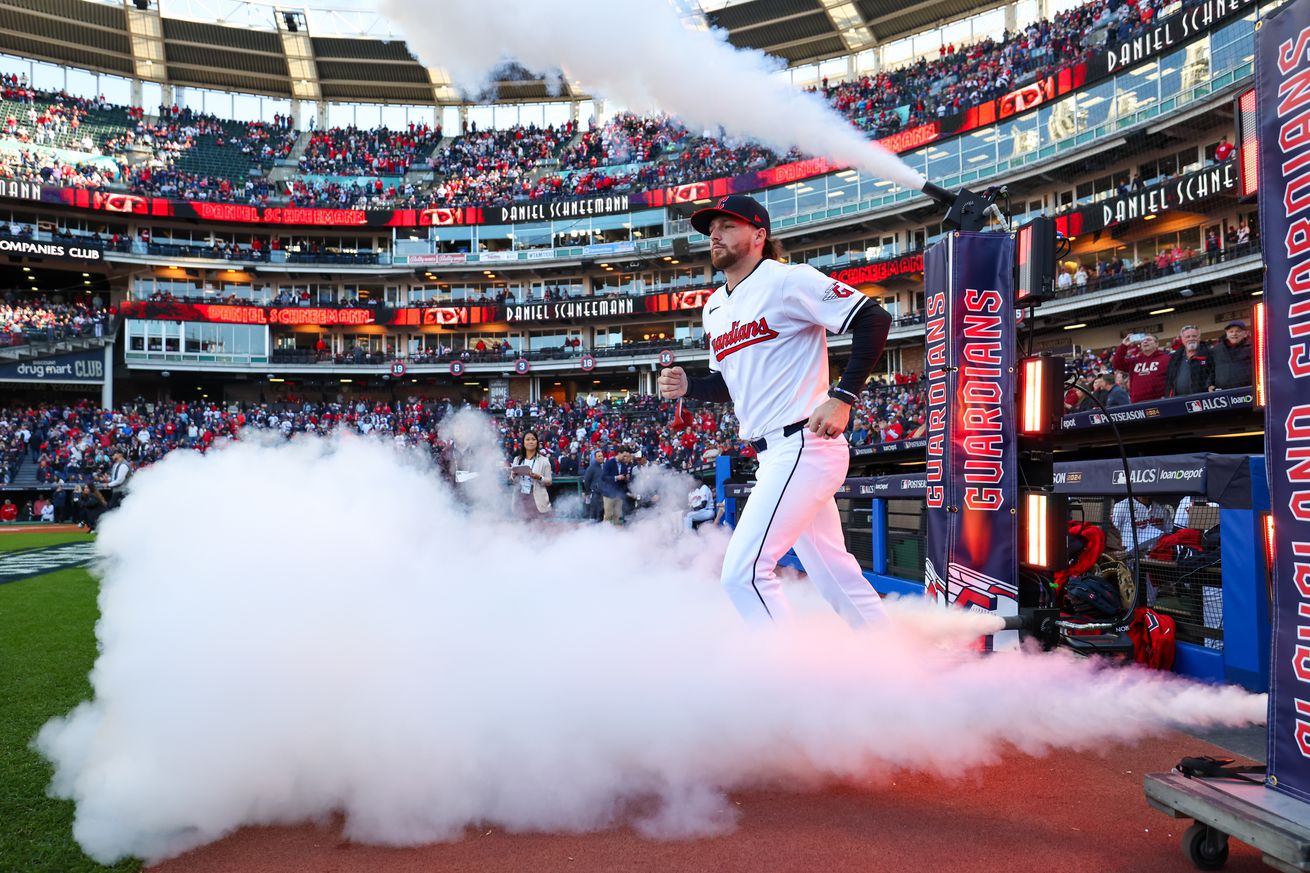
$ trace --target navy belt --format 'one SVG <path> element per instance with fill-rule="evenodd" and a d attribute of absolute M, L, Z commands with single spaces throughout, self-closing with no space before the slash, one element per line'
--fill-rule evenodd
<path fill-rule="evenodd" d="M 782 430 L 783 437 L 790 437 L 805 427 L 809 420 L 806 419 L 784 426 Z M 769 447 L 766 438 L 760 438 L 749 442 L 756 453 L 762 453 Z"/>

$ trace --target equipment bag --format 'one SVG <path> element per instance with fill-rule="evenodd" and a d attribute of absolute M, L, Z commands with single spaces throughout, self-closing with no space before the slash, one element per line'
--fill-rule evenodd
<path fill-rule="evenodd" d="M 1119 617 L 1123 612 L 1123 602 L 1117 586 L 1113 585 L 1101 576 L 1093 575 L 1082 575 L 1069 580 L 1064 589 L 1065 610 L 1076 615 L 1108 619 Z"/>

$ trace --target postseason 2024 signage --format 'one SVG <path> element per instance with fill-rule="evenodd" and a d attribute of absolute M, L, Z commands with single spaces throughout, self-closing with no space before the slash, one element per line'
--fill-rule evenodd
<path fill-rule="evenodd" d="M 1256 35 L 1256 95 L 1259 123 L 1261 240 L 1266 267 L 1264 301 L 1266 312 L 1267 340 L 1264 359 L 1267 366 L 1266 453 L 1273 534 L 1273 597 L 1272 654 L 1268 728 L 1268 785 L 1303 801 L 1310 801 L 1310 0 L 1295 0 L 1264 20 Z"/>
<path fill-rule="evenodd" d="M 1008 233 L 953 233 L 928 251 L 925 258 L 926 326 L 925 364 L 928 377 L 927 465 L 925 475 L 927 514 L 926 593 L 939 601 L 1004 616 L 1017 614 L 1017 449 L 1014 417 L 1015 373 L 1014 241 Z M 989 647 L 1017 646 L 1017 634 L 1010 632 L 991 638 Z"/>
<path fill-rule="evenodd" d="M 1251 409 L 1254 404 L 1253 387 L 1222 390 L 1200 394 L 1164 398 L 1109 409 L 1109 419 L 1101 411 L 1087 411 L 1071 413 L 1063 417 L 1061 424 L 1063 430 L 1070 431 L 1105 426 L 1112 420 L 1117 424 L 1155 421 L 1199 414 L 1210 415 Z"/>

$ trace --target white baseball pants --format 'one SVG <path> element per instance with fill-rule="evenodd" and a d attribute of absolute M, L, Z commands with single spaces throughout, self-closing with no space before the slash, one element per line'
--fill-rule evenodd
<path fill-rule="evenodd" d="M 690 511 L 684 516 L 684 525 L 686 530 L 693 530 L 696 523 L 699 522 L 711 521 L 715 516 L 717 510 L 709 507 Z"/>
<path fill-rule="evenodd" d="M 849 466 L 849 447 L 845 438 L 823 439 L 803 429 L 785 438 L 781 430 L 765 435 L 768 447 L 760 453 L 756 483 L 735 526 L 724 560 L 721 582 L 738 611 L 749 620 L 782 622 L 790 618 L 790 609 L 776 576 L 777 562 L 792 548 L 818 591 L 853 628 L 880 620 L 886 615 L 880 597 L 863 575 L 857 560 L 846 549 L 834 495 L 846 477 Z"/>

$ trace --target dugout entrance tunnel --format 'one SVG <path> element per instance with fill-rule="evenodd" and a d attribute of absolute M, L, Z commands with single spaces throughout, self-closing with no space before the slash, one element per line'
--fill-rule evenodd
<path fill-rule="evenodd" d="M 1099 526 L 1106 533 L 1106 551 L 1140 563 L 1141 579 L 1148 590 L 1141 600 L 1174 619 L 1178 638 L 1175 671 L 1197 679 L 1235 683 L 1257 692 L 1267 691 L 1270 626 L 1269 586 L 1262 542 L 1262 524 L 1269 505 L 1263 457 L 1199 453 L 1129 459 L 1136 498 L 1167 509 L 1170 539 L 1159 544 L 1142 537 L 1144 554 L 1137 558 L 1123 549 L 1124 537 L 1115 524 L 1115 508 L 1127 499 L 1120 460 L 1073 461 L 1054 464 L 1054 492 L 1066 500 L 1071 521 Z M 847 548 L 856 557 L 872 586 L 883 593 L 925 594 L 926 486 L 923 472 L 848 479 L 836 495 Z M 729 458 L 718 459 L 717 486 L 730 524 L 750 498 L 751 484 L 732 480 Z M 783 563 L 802 569 L 793 554 Z"/>

